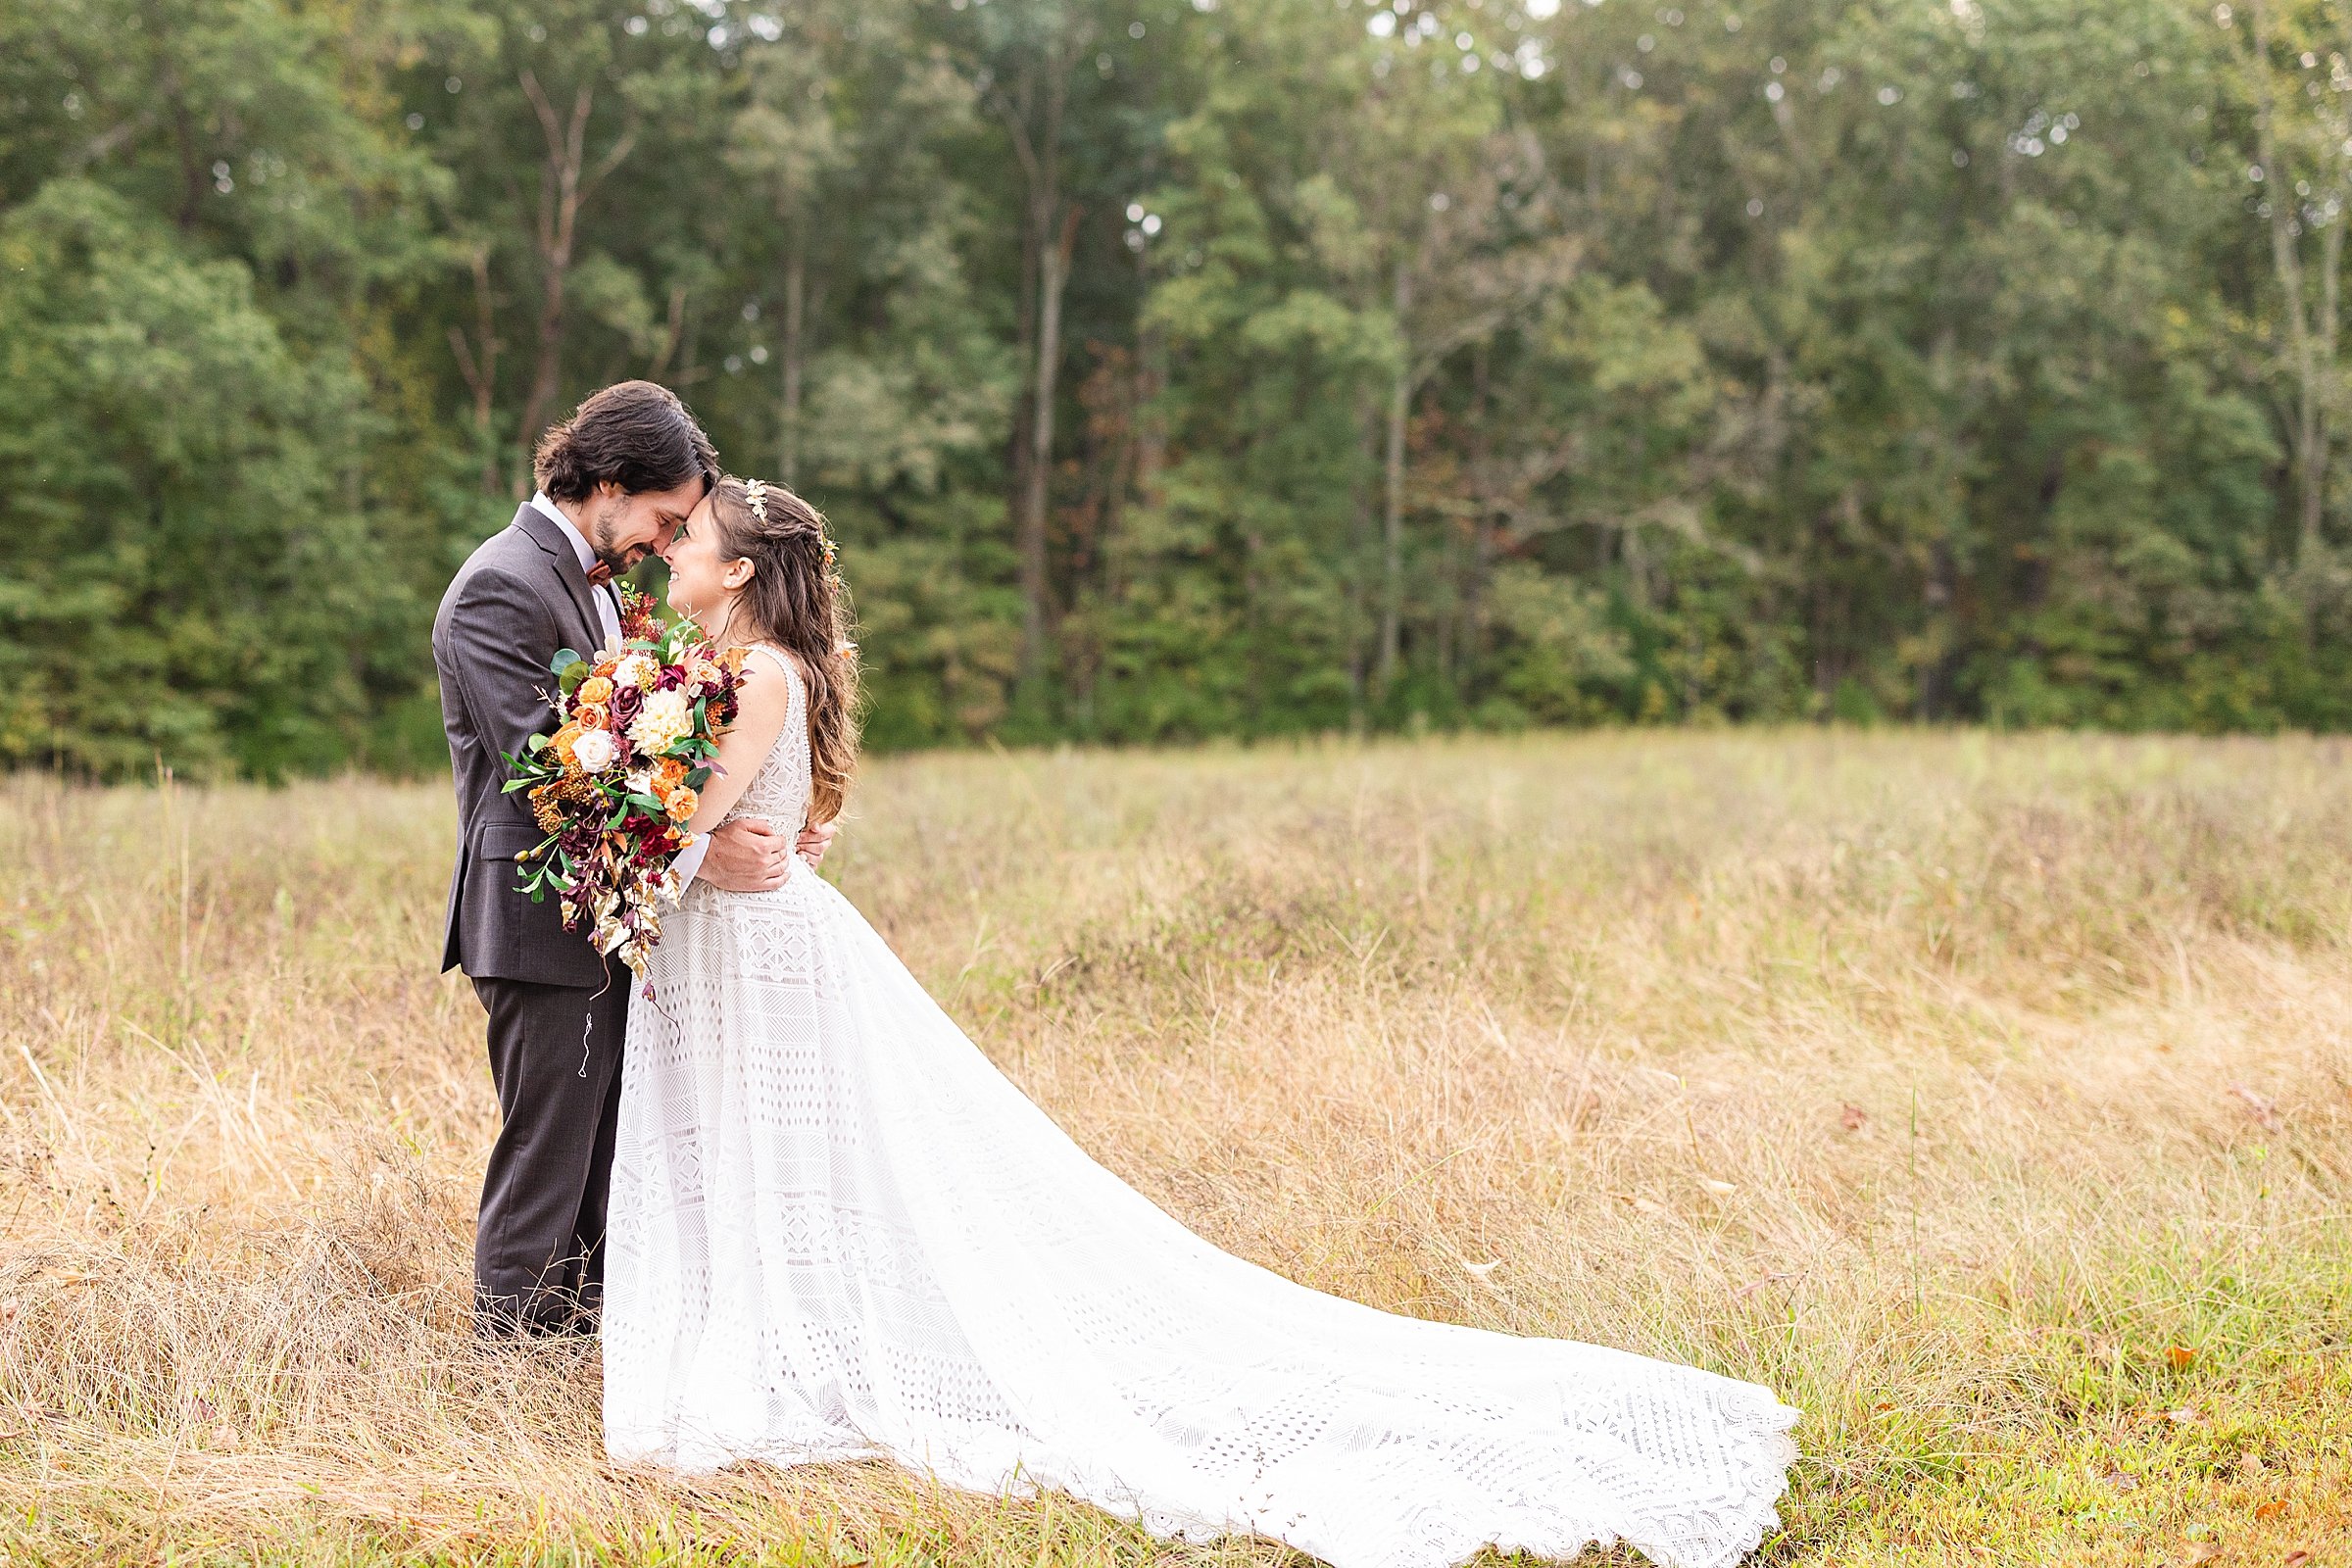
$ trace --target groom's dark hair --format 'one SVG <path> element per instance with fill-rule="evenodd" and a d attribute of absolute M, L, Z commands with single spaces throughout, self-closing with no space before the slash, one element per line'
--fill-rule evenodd
<path fill-rule="evenodd" d="M 721 474 L 713 444 L 674 393 L 651 381 L 630 380 L 602 389 L 580 404 L 569 419 L 549 428 L 538 441 L 534 456 L 534 474 L 539 488 L 555 501 L 579 502 L 588 498 L 600 483 L 611 481 L 626 494 L 671 490 L 700 475 L 707 490 Z"/>

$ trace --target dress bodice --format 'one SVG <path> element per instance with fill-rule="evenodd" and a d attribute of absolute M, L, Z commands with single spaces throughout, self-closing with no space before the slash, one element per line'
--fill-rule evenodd
<path fill-rule="evenodd" d="M 796 835 L 805 824 L 811 796 L 811 764 L 806 686 L 791 657 L 767 644 L 751 646 L 745 672 L 780 673 L 789 689 L 788 712 L 782 731 L 757 768 L 743 794 L 722 818 L 722 823 L 744 817 L 761 819 L 780 832 Z"/>

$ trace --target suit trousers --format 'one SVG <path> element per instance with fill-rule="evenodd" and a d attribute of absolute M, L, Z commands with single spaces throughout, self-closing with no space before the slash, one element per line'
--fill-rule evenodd
<path fill-rule="evenodd" d="M 475 1258 L 477 1327 L 489 1335 L 586 1331 L 593 1328 L 602 1300 L 606 1216 L 615 1138 L 631 976 L 623 969 L 600 994 L 597 990 L 492 977 L 474 977 L 471 984 L 488 1012 L 488 1053 L 503 1123 L 489 1158 L 480 1204 Z"/>

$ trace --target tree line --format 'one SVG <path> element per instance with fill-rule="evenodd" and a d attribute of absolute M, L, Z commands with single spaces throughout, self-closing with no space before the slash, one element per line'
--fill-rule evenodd
<path fill-rule="evenodd" d="M 597 384 L 643 375 L 678 388 L 738 471 L 788 481 L 830 514 L 861 618 L 877 745 L 1638 722 L 1888 718 L 2206 730 L 2339 726 L 2352 719 L 2352 492 L 2340 281 L 2352 154 L 2352 0 L 61 0 L 0 11 L 0 758 L 103 776 L 169 764 L 255 774 L 439 764 L 426 623 L 449 571 L 526 493 L 533 437 Z"/>

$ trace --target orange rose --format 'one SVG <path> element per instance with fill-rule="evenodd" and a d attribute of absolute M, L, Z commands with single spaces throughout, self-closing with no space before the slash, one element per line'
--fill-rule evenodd
<path fill-rule="evenodd" d="M 572 715 L 572 722 L 583 730 L 592 729 L 609 730 L 612 727 L 610 715 L 606 709 L 591 704 L 576 708 Z"/>
<path fill-rule="evenodd" d="M 695 790 L 681 786 L 668 793 L 665 802 L 666 814 L 674 821 L 683 822 L 691 818 L 699 805 L 699 796 Z"/>
<path fill-rule="evenodd" d="M 602 674 L 596 674 L 583 681 L 576 693 L 576 700 L 581 704 L 594 706 L 606 704 L 612 696 L 612 686 L 610 678 Z"/>
<path fill-rule="evenodd" d="M 565 766 L 576 766 L 576 760 L 573 753 L 573 745 L 582 732 L 581 725 L 567 723 L 557 732 L 550 742 L 551 748 Z"/>
<path fill-rule="evenodd" d="M 749 651 L 742 647 L 730 647 L 720 655 L 720 661 L 729 670 L 740 673 L 744 667 Z"/>
<path fill-rule="evenodd" d="M 684 761 L 674 758 L 666 758 L 662 760 L 655 770 L 657 793 L 665 796 L 683 784 L 687 771 Z"/>

